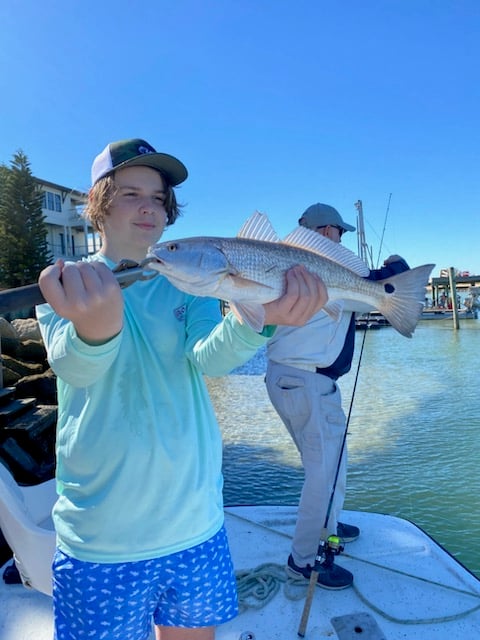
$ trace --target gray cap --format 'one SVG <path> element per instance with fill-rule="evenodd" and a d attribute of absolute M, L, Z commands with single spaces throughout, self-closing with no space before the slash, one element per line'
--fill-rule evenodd
<path fill-rule="evenodd" d="M 307 208 L 298 221 L 300 225 L 311 229 L 315 230 L 319 227 L 329 226 L 328 225 L 341 227 L 345 231 L 355 231 L 355 227 L 344 222 L 342 218 L 336 209 L 329 205 L 320 203 L 316 203 Z"/>

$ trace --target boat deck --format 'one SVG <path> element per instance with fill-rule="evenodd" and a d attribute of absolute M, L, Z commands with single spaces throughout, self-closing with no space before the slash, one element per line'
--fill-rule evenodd
<path fill-rule="evenodd" d="M 358 540 L 347 545 L 337 562 L 354 573 L 354 587 L 339 592 L 316 588 L 305 634 L 307 640 L 326 638 L 342 640 L 402 640 L 409 639 L 462 640 L 480 637 L 480 581 L 422 531 L 410 522 L 386 515 L 345 511 L 341 520 L 360 526 L 362 534 Z M 298 585 L 287 579 L 283 568 L 288 556 L 296 514 L 295 507 L 226 507 L 226 524 L 236 570 L 239 574 L 240 601 L 243 611 L 236 619 L 217 629 L 216 640 L 281 640 L 297 638 L 305 600 L 306 584 Z M 52 640 L 51 599 L 47 596 L 27 589 L 21 585 L 6 585 L 0 580 L 0 637 L 4 640 Z"/>
<path fill-rule="evenodd" d="M 354 588 L 338 591 L 316 588 L 307 626 L 306 639 L 332 638 L 342 640 L 361 638 L 368 640 L 419 638 L 453 640 L 480 637 L 480 581 L 469 572 L 422 531 L 410 522 L 386 515 L 345 512 L 343 521 L 360 526 L 362 533 L 357 541 L 347 544 L 337 562 L 354 574 Z M 263 564 L 272 563 L 274 567 L 265 566 L 265 578 L 274 581 L 270 574 L 276 575 L 277 566 L 282 570 L 288 556 L 297 509 L 289 507 L 241 507 L 227 509 L 227 528 L 236 569 L 256 569 Z M 260 610 L 248 609 L 234 621 L 221 627 L 217 634 L 217 640 L 238 640 L 243 637 L 270 640 L 296 638 L 303 610 L 306 587 L 280 581 L 278 594 Z"/>

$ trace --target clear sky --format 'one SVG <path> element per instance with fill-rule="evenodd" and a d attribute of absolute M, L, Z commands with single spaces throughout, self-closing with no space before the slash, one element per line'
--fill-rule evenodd
<path fill-rule="evenodd" d="M 0 5 L 0 162 L 8 164 L 18 148 L 26 152 L 35 176 L 75 189 L 88 190 L 92 158 L 110 141 L 133 137 L 143 137 L 159 150 L 178 156 L 188 167 L 190 176 L 177 195 L 185 206 L 182 219 L 166 232 L 165 238 L 204 235 L 234 235 L 255 208 L 268 214 L 280 237 L 292 230 L 304 208 L 317 201 L 335 205 L 347 222 L 356 223 L 355 201 L 363 201 L 367 239 L 375 259 L 398 252 L 413 266 L 429 262 L 437 263 L 433 274 L 449 266 L 480 275 L 479 233 L 480 229 L 480 2 L 476 0 L 197 0 L 94 0 L 7 0 Z M 356 251 L 356 236 L 352 233 L 345 236 L 345 245 Z"/>

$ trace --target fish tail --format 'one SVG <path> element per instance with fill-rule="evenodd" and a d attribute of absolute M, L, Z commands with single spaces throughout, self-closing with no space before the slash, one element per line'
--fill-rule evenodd
<path fill-rule="evenodd" d="M 426 264 L 406 271 L 378 282 L 382 285 L 386 294 L 378 309 L 395 329 L 405 337 L 411 337 L 420 318 L 425 302 L 425 289 L 431 272 L 435 264 Z"/>

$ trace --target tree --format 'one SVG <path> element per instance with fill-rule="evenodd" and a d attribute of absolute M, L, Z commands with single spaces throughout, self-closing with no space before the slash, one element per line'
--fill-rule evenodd
<path fill-rule="evenodd" d="M 32 283 L 37 280 L 41 270 L 51 262 L 51 255 L 48 250 L 45 217 L 42 211 L 43 193 L 32 174 L 27 156 L 21 150 L 14 154 L 10 167 L 0 166 L 0 288 L 10 288 Z"/>

